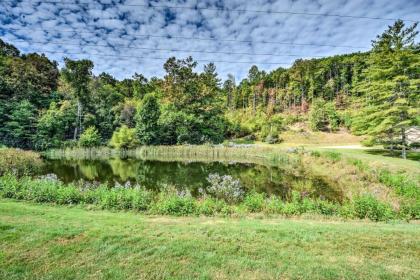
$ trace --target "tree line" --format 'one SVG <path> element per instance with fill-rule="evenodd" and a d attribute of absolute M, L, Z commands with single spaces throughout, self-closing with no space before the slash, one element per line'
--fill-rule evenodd
<path fill-rule="evenodd" d="M 139 145 L 158 145 L 219 143 L 228 138 L 253 137 L 275 141 L 286 124 L 303 119 L 308 121 L 312 130 L 334 130 L 343 125 L 356 134 L 370 135 L 372 140 L 406 148 L 405 132 L 409 127 L 419 125 L 420 47 L 416 41 L 417 23 L 406 27 L 402 21 L 397 21 L 372 42 L 372 48 L 369 52 L 348 54 L 316 59 L 297 59 L 289 69 L 279 68 L 270 72 L 260 71 L 257 66 L 251 66 L 247 77 L 237 84 L 232 74 L 222 83 L 213 63 L 206 64 L 202 72 L 197 71 L 197 63 L 190 57 L 183 59 L 169 58 L 163 66 L 165 73 L 163 78 L 153 77 L 149 79 L 136 73 L 130 78 L 118 80 L 108 73 L 93 75 L 93 62 L 89 60 L 72 60 L 65 57 L 63 69 L 59 69 L 58 64 L 42 54 L 21 54 L 17 47 L 0 40 L 0 143 L 9 146 L 40 150 L 78 145 L 89 146 L 108 144 L 118 148 L 130 148 Z"/>

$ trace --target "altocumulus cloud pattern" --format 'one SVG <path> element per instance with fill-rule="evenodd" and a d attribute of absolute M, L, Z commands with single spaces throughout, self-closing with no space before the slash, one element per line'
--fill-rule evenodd
<path fill-rule="evenodd" d="M 135 72 L 142 73 L 149 77 L 163 75 L 163 62 L 170 56 L 183 57 L 191 55 L 200 62 L 199 67 L 210 61 L 214 61 L 222 78 L 230 74 L 243 79 L 252 63 L 258 65 L 260 69 L 271 70 L 280 66 L 287 67 L 298 57 L 307 58 L 325 56 L 369 49 L 371 40 L 396 18 L 416 20 L 420 12 L 419 0 L 357 0 L 353 1 L 339 0 L 291 0 L 283 1 L 263 0 L 247 1 L 231 0 L 227 1 L 193 0 L 157 1 L 135 0 L 65 0 L 38 1 L 34 0 L 2 0 L 0 4 L 0 37 L 26 52 L 43 52 L 49 57 L 61 63 L 64 56 L 75 58 L 89 58 L 95 62 L 95 73 L 106 71 L 119 78 L 129 77 Z M 330 16 L 324 15 L 348 15 L 356 17 Z M 276 11 L 285 11 L 291 13 L 276 13 Z M 239 64 L 230 62 L 247 62 Z"/>

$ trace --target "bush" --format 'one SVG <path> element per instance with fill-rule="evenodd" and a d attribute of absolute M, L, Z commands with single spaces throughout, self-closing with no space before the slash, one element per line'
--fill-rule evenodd
<path fill-rule="evenodd" d="M 188 196 L 181 196 L 175 193 L 170 193 L 164 192 L 159 194 L 158 200 L 154 206 L 156 207 L 152 210 L 158 214 L 171 215 L 177 216 L 190 215 L 196 213 L 196 209 L 197 209 L 195 201 L 192 197 Z"/>
<path fill-rule="evenodd" d="M 336 162 L 340 160 L 341 160 L 341 154 L 337 152 L 329 151 L 331 152 L 324 152 L 323 155 L 330 160 L 334 162 Z"/>
<path fill-rule="evenodd" d="M 40 171 L 42 167 L 43 163 L 39 154 L 31 151 L 24 151 L 19 149 L 7 148 L 3 149 L 3 147 L 0 151 L 0 176 L 7 173 L 11 172 L 17 176 L 28 175 L 32 175 Z"/>
<path fill-rule="evenodd" d="M 338 213 L 338 209 L 337 205 L 331 202 L 324 200 L 317 200 L 315 205 L 316 207 L 316 212 L 322 215 L 327 215 L 329 216 L 334 215 Z"/>
<path fill-rule="evenodd" d="M 357 218 L 363 219 L 368 218 L 374 221 L 382 221 L 391 219 L 394 215 L 393 211 L 390 205 L 381 202 L 371 195 L 360 196 L 355 198 L 353 202 L 354 211 Z"/>
<path fill-rule="evenodd" d="M 318 151 L 311 151 L 310 154 L 311 156 L 316 157 L 320 157 L 321 155 L 322 154 Z"/>
<path fill-rule="evenodd" d="M 371 147 L 375 145 L 376 143 L 376 139 L 373 137 L 367 137 L 367 138 L 362 140 L 361 143 L 363 146 L 367 147 Z"/>
<path fill-rule="evenodd" d="M 386 170 L 380 170 L 378 177 L 379 181 L 389 187 L 393 188 L 397 194 L 405 197 L 410 198 L 420 199 L 420 186 L 416 182 L 411 180 L 401 173 L 397 174 L 393 174 Z"/>
<path fill-rule="evenodd" d="M 19 199 L 43 203 L 53 203 L 66 205 L 77 204 L 94 204 L 104 209 L 150 211 L 157 214 L 182 216 L 191 215 L 203 215 L 210 216 L 219 214 L 228 215 L 235 213 L 240 214 L 246 212 L 263 212 L 288 216 L 306 213 L 316 213 L 329 216 L 338 214 L 342 217 L 349 218 L 369 219 L 375 221 L 385 221 L 397 217 L 410 220 L 420 218 L 420 203 L 416 200 L 407 200 L 402 202 L 398 213 L 394 212 L 390 205 L 379 201 L 371 195 L 358 196 L 352 202 L 346 202 L 342 205 L 325 200 L 304 198 L 295 190 L 291 193 L 289 202 L 283 202 L 280 197 L 274 196 L 266 199 L 265 194 L 252 191 L 244 198 L 243 202 L 234 206 L 228 205 L 225 201 L 210 197 L 194 198 L 184 192 L 180 193 L 173 189 L 167 189 L 157 195 L 152 192 L 139 187 L 120 187 L 110 188 L 104 184 L 98 187 L 77 186 L 72 184 L 66 185 L 57 180 L 45 178 L 35 179 L 28 177 L 18 177 L 10 173 L 0 176 L 0 197 Z"/>
<path fill-rule="evenodd" d="M 226 212 L 226 210 L 225 210 L 228 206 L 225 201 L 216 199 L 209 197 L 204 198 L 204 199 L 199 201 L 197 207 L 197 213 L 199 214 L 208 216 L 212 216 L 216 214 Z"/>
<path fill-rule="evenodd" d="M 400 217 L 401 217 L 408 220 L 415 219 L 417 220 L 420 219 L 420 201 L 418 200 L 416 201 L 407 201 L 402 203 L 400 207 L 400 211 L 399 213 Z"/>
<path fill-rule="evenodd" d="M 279 139 L 278 135 L 274 135 L 270 134 L 265 138 L 265 142 L 269 144 L 274 144 L 282 142 L 280 138 Z"/>
<path fill-rule="evenodd" d="M 242 200 L 244 195 L 244 191 L 239 181 L 240 180 L 235 179 L 229 175 L 220 176 L 219 174 L 209 174 L 207 180 L 211 185 L 207 188 L 207 192 L 217 198 L 225 201 L 228 203 L 233 203 L 238 202 Z"/>
<path fill-rule="evenodd" d="M 261 193 L 257 193 L 256 191 L 251 191 L 245 198 L 243 202 L 243 204 L 249 212 L 259 212 L 262 210 L 263 210 L 265 202 L 265 194 Z"/>
<path fill-rule="evenodd" d="M 268 198 L 265 203 L 265 210 L 267 213 L 274 214 L 281 214 L 283 211 L 284 203 L 281 198 L 274 196 L 272 196 Z"/>
<path fill-rule="evenodd" d="M 136 133 L 136 129 L 132 128 L 128 128 L 125 124 L 123 126 L 117 129 L 113 134 L 109 145 L 118 149 L 128 149 L 135 148 L 138 144 L 139 143 L 137 139 Z"/>
<path fill-rule="evenodd" d="M 92 126 L 88 128 L 80 135 L 79 141 L 79 145 L 82 147 L 92 147 L 99 146 L 101 143 L 101 138 L 96 128 Z"/>
<path fill-rule="evenodd" d="M 338 114 L 336 111 L 335 106 L 332 102 L 327 102 L 322 99 L 317 99 L 313 101 L 311 108 L 309 112 L 309 118 L 310 126 L 313 131 L 324 130 L 329 125 L 330 131 L 334 131 L 338 128 L 340 121 Z"/>
<path fill-rule="evenodd" d="M 132 208 L 139 211 L 144 211 L 149 210 L 151 205 L 153 201 L 153 193 L 143 188 L 139 187 L 135 189 L 135 194 L 132 201 Z"/>
<path fill-rule="evenodd" d="M 297 215 L 300 214 L 300 208 L 298 204 L 294 202 L 289 202 L 285 203 L 283 208 L 281 213 L 287 216 Z"/>

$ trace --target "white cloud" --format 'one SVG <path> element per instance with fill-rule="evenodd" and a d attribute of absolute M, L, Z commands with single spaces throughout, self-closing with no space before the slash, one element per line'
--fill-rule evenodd
<path fill-rule="evenodd" d="M 356 48 L 339 48 L 316 46 L 301 46 L 282 44 L 270 44 L 261 42 L 291 42 L 303 44 L 361 46 L 368 49 L 372 40 L 393 21 L 270 13 L 240 12 L 220 10 L 170 9 L 129 5 L 146 4 L 161 6 L 171 6 L 237 9 L 237 10 L 280 11 L 350 15 L 371 17 L 415 19 L 420 12 L 420 6 L 417 0 L 354 0 L 350 1 L 342 0 L 335 1 L 323 0 L 294 0 L 282 1 L 266 0 L 244 1 L 240 0 L 216 1 L 177 0 L 173 1 L 110 0 L 90 1 L 88 5 L 74 4 L 76 0 L 71 0 L 55 4 L 24 0 L 13 0 L 1 4 L 6 7 L 0 10 L 0 37 L 14 44 L 26 52 L 64 52 L 71 58 L 89 58 L 95 62 L 95 73 L 108 72 L 120 79 L 131 76 L 135 72 L 142 73 L 148 76 L 164 76 L 163 60 L 138 58 L 167 58 L 171 56 L 184 57 L 191 55 L 198 60 L 233 61 L 253 61 L 260 69 L 271 70 L 282 65 L 259 64 L 265 62 L 283 62 L 290 63 L 298 57 L 210 53 L 158 51 L 135 48 L 169 49 L 214 52 L 228 52 L 274 54 L 296 54 L 306 58 L 350 52 L 361 50 Z M 225 78 L 229 72 L 239 79 L 245 77 L 251 64 L 224 63 L 216 62 L 220 77 Z M 215 40 L 196 40 L 176 38 L 166 39 L 165 36 L 183 37 L 216 38 Z M 62 64 L 63 53 L 45 53 Z M 145 34 L 164 37 L 144 37 Z M 87 53 L 82 55 L 72 53 Z M 200 63 L 200 70 L 204 63 Z"/>

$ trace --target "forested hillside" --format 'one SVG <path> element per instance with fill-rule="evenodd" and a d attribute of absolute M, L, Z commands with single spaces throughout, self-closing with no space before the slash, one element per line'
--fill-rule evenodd
<path fill-rule="evenodd" d="M 110 145 L 117 148 L 131 148 L 139 145 L 220 143 L 227 139 L 244 137 L 274 143 L 281 141 L 281 133 L 290 125 L 297 122 L 307 122 L 311 130 L 326 130 L 332 132 L 342 127 L 357 135 L 369 135 L 369 142 L 390 144 L 406 148 L 405 131 L 410 127 L 420 125 L 420 47 L 416 42 L 417 24 L 407 27 L 402 21 L 398 21 L 372 42 L 372 51 L 308 60 L 297 59 L 289 69 L 280 68 L 268 73 L 259 70 L 257 66 L 251 67 L 247 78 L 238 83 L 232 75 L 222 82 L 213 63 L 205 66 L 202 72 L 196 72 L 197 63 L 190 57 L 185 59 L 169 58 L 163 66 L 166 73 L 162 78 L 155 77 L 147 79 L 141 74 L 135 73 L 132 78 L 119 81 L 105 72 L 97 76 L 91 74 L 94 66 L 90 60 L 73 60 L 66 58 L 63 69 L 58 69 L 57 63 L 40 54 L 21 54 L 18 49 L 0 39 L 0 143 L 9 146 L 40 150 L 79 145 L 87 147 L 101 145 Z"/>

